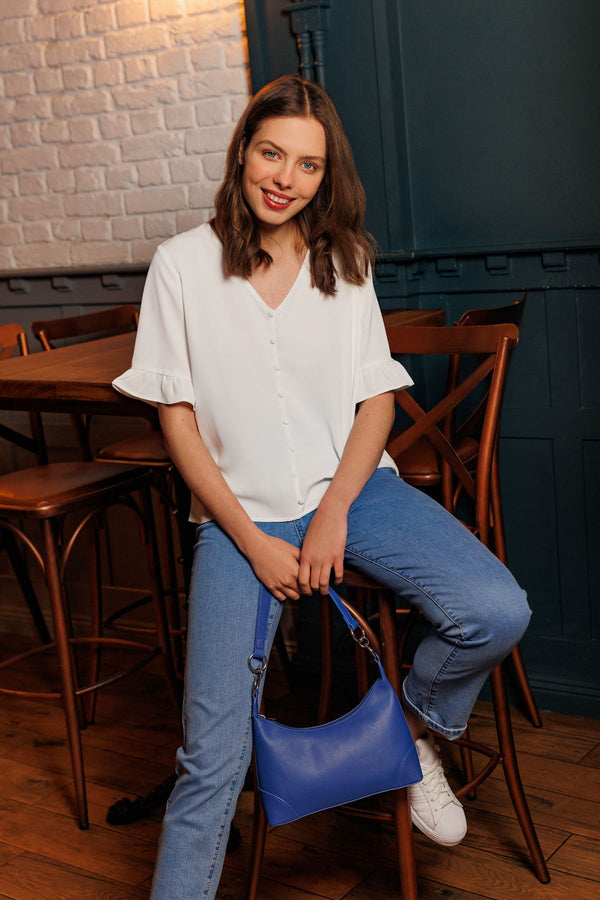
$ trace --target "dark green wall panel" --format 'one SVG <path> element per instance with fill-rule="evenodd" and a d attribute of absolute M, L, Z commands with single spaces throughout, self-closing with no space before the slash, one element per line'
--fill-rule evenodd
<path fill-rule="evenodd" d="M 565 241 L 595 242 L 598 237 L 600 126 L 597 97 L 600 80 L 600 55 L 598 51 L 600 5 L 580 0 L 510 0 L 500 4 L 466 0 L 427 0 L 400 2 L 407 124 L 416 231 L 414 240 L 418 248 L 562 245 Z"/>
<path fill-rule="evenodd" d="M 600 445 L 600 439 L 583 441 L 583 459 L 586 488 L 585 494 L 586 498 L 585 510 L 587 539 L 586 544 L 587 555 L 589 566 L 589 594 L 597 600 L 590 605 L 590 628 L 592 641 L 596 642 L 596 650 L 600 654 L 600 605 L 597 601 L 600 594 Z"/>
<path fill-rule="evenodd" d="M 580 402 L 583 410 L 600 411 L 600 354 L 599 347 L 600 325 L 600 291 L 588 290 L 578 298 L 577 306 L 578 318 L 578 334 L 580 362 Z"/>
<path fill-rule="evenodd" d="M 532 634 L 558 637 L 562 635 L 562 627 L 558 549 L 558 536 L 556 528 L 556 501 L 553 490 L 554 474 L 553 446 L 551 439 L 502 438 L 500 450 L 501 478 L 508 549 L 509 565 L 521 585 L 527 592 L 533 614 L 530 630 Z"/>

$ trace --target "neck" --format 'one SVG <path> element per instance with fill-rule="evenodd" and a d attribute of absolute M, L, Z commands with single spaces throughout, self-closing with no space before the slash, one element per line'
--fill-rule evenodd
<path fill-rule="evenodd" d="M 294 221 L 293 220 L 284 225 L 272 230 L 262 228 L 260 232 L 261 242 L 261 247 L 270 254 L 274 262 L 292 255 L 301 259 L 306 251 L 306 245 Z"/>

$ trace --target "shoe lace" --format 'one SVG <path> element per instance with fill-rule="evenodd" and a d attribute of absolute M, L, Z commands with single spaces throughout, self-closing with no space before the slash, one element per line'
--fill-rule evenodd
<path fill-rule="evenodd" d="M 435 806 L 436 811 L 441 810 L 454 801 L 454 795 L 448 783 L 440 759 L 435 762 L 422 768 L 423 777 L 422 782 L 422 786 L 426 791 Z"/>

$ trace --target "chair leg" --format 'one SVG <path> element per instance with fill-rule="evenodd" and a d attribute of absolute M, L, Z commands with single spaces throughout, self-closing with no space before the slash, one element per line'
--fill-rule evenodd
<path fill-rule="evenodd" d="M 90 636 L 100 638 L 102 634 L 102 582 L 99 534 L 94 522 L 88 524 L 89 557 L 90 573 Z M 88 672 L 88 684 L 94 684 L 99 678 L 101 658 L 101 644 L 91 645 Z M 92 724 L 95 718 L 97 691 L 92 691 L 86 695 L 84 706 L 86 724 Z"/>
<path fill-rule="evenodd" d="M 491 498 L 493 521 L 493 537 L 495 554 L 504 564 L 508 566 L 508 559 L 504 528 L 500 488 L 499 464 L 498 451 L 493 455 L 491 475 Z M 542 727 L 542 722 L 538 707 L 532 692 L 520 649 L 517 645 L 511 653 L 511 660 L 519 689 L 528 715 L 533 726 L 537 728 Z"/>
<path fill-rule="evenodd" d="M 355 659 L 357 674 L 357 683 L 358 697 L 361 698 L 365 696 L 369 688 L 368 658 L 367 655 L 357 643 L 355 646 Z M 365 616 L 366 610 L 366 598 L 367 592 L 360 588 L 355 589 L 355 608 L 361 615 Z"/>
<path fill-rule="evenodd" d="M 147 533 L 145 543 L 148 570 L 151 583 L 151 590 L 157 633 L 166 679 L 172 698 L 177 709 L 181 709 L 181 686 L 176 674 L 165 604 L 164 594 L 158 561 L 159 554 L 150 489 L 147 485 L 142 491 L 142 499 L 145 525 Z"/>
<path fill-rule="evenodd" d="M 65 716 L 70 752 L 75 793 L 76 809 L 80 828 L 86 830 L 89 826 L 84 769 L 75 679 L 73 669 L 73 661 L 66 618 L 65 603 L 61 581 L 58 548 L 57 523 L 53 520 L 42 520 L 41 527 L 44 549 L 45 574 L 49 592 L 55 636 L 55 643 L 60 672 L 62 704 Z"/>
<path fill-rule="evenodd" d="M 501 756 L 506 780 L 513 806 L 531 856 L 535 872 L 540 882 L 546 883 L 551 880 L 530 813 L 521 780 L 517 761 L 502 665 L 498 665 L 491 674 L 491 681 L 495 718 Z"/>
<path fill-rule="evenodd" d="M 517 645 L 510 654 L 510 658 L 524 704 L 531 723 L 536 728 L 542 727 L 542 719 L 535 699 L 533 695 L 519 646 Z"/>
<path fill-rule="evenodd" d="M 330 702 L 332 674 L 332 631 L 331 604 L 328 597 L 320 597 L 320 619 L 321 641 L 321 675 L 319 701 L 317 717 L 317 724 L 323 724 L 326 720 Z"/>
<path fill-rule="evenodd" d="M 168 587 L 170 602 L 170 622 L 173 633 L 172 641 L 175 664 L 177 672 L 183 672 L 184 666 L 184 659 L 183 636 L 181 619 L 180 602 L 177 580 L 177 571 L 175 561 L 175 550 L 173 536 L 173 527 L 171 507 L 167 497 L 160 495 L 161 526 L 165 545 L 166 560 L 165 571 L 167 575 L 165 583 Z"/>
<path fill-rule="evenodd" d="M 16 541 L 12 534 L 7 534 L 5 546 L 12 566 L 31 615 L 35 626 L 42 643 L 49 644 L 52 640 L 49 632 L 26 566 Z"/>
<path fill-rule="evenodd" d="M 472 752 L 470 748 L 462 745 L 460 747 L 461 761 L 465 782 L 469 783 L 474 780 L 475 774 Z M 466 795 L 469 800 L 476 800 L 476 791 L 473 790 Z M 469 728 L 468 726 L 464 733 L 463 737 L 470 740 Z"/>
<path fill-rule="evenodd" d="M 267 828 L 267 820 L 256 783 L 255 782 L 254 792 L 253 830 L 252 833 L 250 857 L 250 864 L 246 897 L 246 900 L 257 900 L 258 896 L 258 888 L 266 838 Z"/>
<path fill-rule="evenodd" d="M 278 628 L 274 640 L 274 645 L 276 648 L 283 670 L 286 679 L 289 687 L 291 688 L 293 683 L 293 670 L 281 628 Z"/>
<path fill-rule="evenodd" d="M 417 900 L 418 896 L 413 839 L 407 788 L 395 792 L 394 800 L 396 837 L 398 850 L 398 861 L 403 900 Z M 381 590 L 379 596 L 380 639 L 383 665 L 387 676 L 399 697 L 401 696 L 401 677 L 397 641 L 395 599 L 393 592 Z"/>
<path fill-rule="evenodd" d="M 408 798 L 408 790 L 404 788 L 395 792 L 394 801 L 394 817 L 398 858 L 401 886 L 402 900 L 418 900 L 418 894 L 416 878 L 416 866 L 410 809 Z"/>

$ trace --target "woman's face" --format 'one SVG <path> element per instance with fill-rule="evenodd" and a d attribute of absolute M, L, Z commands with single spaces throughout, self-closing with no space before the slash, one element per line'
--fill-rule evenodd
<path fill-rule="evenodd" d="M 261 230 L 272 232 L 291 221 L 314 197 L 325 174 L 327 150 L 325 133 L 321 124 L 313 117 L 274 117 L 263 120 L 246 147 L 240 149 L 240 161 L 243 165 L 242 188 L 244 198 L 260 224 Z"/>

